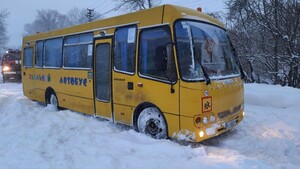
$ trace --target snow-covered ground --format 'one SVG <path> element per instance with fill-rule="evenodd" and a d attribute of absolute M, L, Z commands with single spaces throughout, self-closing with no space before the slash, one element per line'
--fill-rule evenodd
<path fill-rule="evenodd" d="M 51 106 L 46 107 L 23 96 L 21 84 L 11 83 L 0 83 L 0 169 L 103 169 L 145 169 L 214 168 L 222 169 L 231 168 L 300 168 L 300 90 L 286 87 L 252 84 L 245 84 L 245 120 L 229 132 L 215 138 L 196 144 L 183 145 L 169 140 L 156 140 L 136 132 L 131 129 L 126 129 L 108 122 L 67 110 L 57 111 Z"/>

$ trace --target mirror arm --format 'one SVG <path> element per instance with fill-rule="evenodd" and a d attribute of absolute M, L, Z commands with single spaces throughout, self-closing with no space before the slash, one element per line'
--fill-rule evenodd
<path fill-rule="evenodd" d="M 170 92 L 172 93 L 175 93 L 174 85 L 172 81 L 171 84 Z"/>
<path fill-rule="evenodd" d="M 175 93 L 174 84 L 169 78 L 169 76 L 168 78 L 166 74 L 167 79 L 170 81 L 171 85 L 170 86 L 170 93 Z M 165 49 L 167 45 L 171 44 L 173 48 L 173 44 L 174 45 L 176 44 L 173 42 L 168 42 L 164 45 Z M 173 73 L 173 72 L 172 71 L 172 73 Z"/>

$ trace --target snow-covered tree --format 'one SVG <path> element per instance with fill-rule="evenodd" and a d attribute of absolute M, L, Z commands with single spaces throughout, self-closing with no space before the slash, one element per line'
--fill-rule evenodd
<path fill-rule="evenodd" d="M 0 56 L 1 54 L 0 58 L 1 57 L 3 52 L 4 52 L 6 44 L 8 40 L 6 29 L 6 20 L 8 16 L 9 13 L 5 10 L 0 10 Z"/>
<path fill-rule="evenodd" d="M 299 48 L 300 26 L 300 2 L 297 0 L 227 0 L 226 3 L 229 10 L 227 17 L 231 22 L 227 25 L 232 38 L 236 46 L 241 59 L 247 66 L 249 78 L 253 81 L 261 82 L 266 79 L 270 80 L 275 84 L 289 85 L 295 87 L 300 87 L 299 58 L 300 52 Z"/>

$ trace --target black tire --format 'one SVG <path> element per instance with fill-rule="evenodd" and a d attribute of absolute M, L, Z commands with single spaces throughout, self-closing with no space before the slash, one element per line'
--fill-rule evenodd
<path fill-rule="evenodd" d="M 55 92 L 54 91 L 49 93 L 45 96 L 47 96 L 46 99 L 46 105 L 49 105 L 47 104 L 51 105 L 56 106 L 54 107 L 58 110 L 60 110 L 60 109 L 57 96 Z"/>
<path fill-rule="evenodd" d="M 6 77 L 3 73 L 2 75 L 3 81 L 4 84 L 6 81 Z"/>
<path fill-rule="evenodd" d="M 141 112 L 138 117 L 137 121 L 137 125 L 136 128 L 137 128 L 139 132 L 143 133 L 157 139 L 165 139 L 168 137 L 167 124 L 165 119 L 160 110 L 155 107 L 148 107 L 141 111 Z"/>

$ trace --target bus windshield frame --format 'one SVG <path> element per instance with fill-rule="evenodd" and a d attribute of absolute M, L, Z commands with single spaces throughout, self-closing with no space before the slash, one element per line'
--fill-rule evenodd
<path fill-rule="evenodd" d="M 241 76 L 238 63 L 234 50 L 233 46 L 226 31 L 222 28 L 202 21 L 188 20 L 182 20 L 182 19 L 175 22 L 174 26 L 176 43 L 177 56 L 179 67 L 180 76 L 182 80 L 187 81 L 202 81 L 208 78 L 212 80 L 230 78 L 237 77 Z M 210 77 L 205 77 L 207 75 Z"/>

